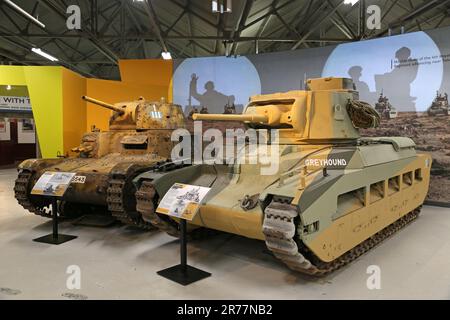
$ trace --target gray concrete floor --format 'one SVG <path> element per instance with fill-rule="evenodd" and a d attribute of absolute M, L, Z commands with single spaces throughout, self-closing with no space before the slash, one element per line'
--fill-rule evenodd
<path fill-rule="evenodd" d="M 0 299 L 238 299 L 450 299 L 450 209 L 426 207 L 418 220 L 348 266 L 325 278 L 314 279 L 291 272 L 265 251 L 264 242 L 223 234 L 201 241 L 194 241 L 189 244 L 189 264 L 213 273 L 212 277 L 185 287 L 158 276 L 156 271 L 179 263 L 179 246 L 175 239 L 161 232 L 142 232 L 126 226 L 114 226 L 106 229 L 74 226 L 67 222 L 62 223 L 60 229 L 64 233 L 78 235 L 77 239 L 59 246 L 54 246 L 33 242 L 32 239 L 51 232 L 51 221 L 29 214 L 16 203 L 13 194 L 13 184 L 16 174 L 15 170 L 0 170 Z M 66 271 L 69 265 L 78 265 L 81 269 L 81 290 L 69 290 L 66 286 L 68 275 Z M 381 269 L 381 290 L 369 290 L 365 284 L 369 276 L 366 272 L 369 265 L 378 265 Z"/>

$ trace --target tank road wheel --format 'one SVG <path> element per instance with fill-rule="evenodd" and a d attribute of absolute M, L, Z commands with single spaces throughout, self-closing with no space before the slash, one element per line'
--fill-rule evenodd
<path fill-rule="evenodd" d="M 14 191 L 15 197 L 20 205 L 27 210 L 34 214 L 48 218 L 51 218 L 50 201 L 46 197 L 36 196 L 30 194 L 32 187 L 32 183 L 35 173 L 27 170 L 20 170 L 18 177 L 15 181 Z"/>
<path fill-rule="evenodd" d="M 156 209 L 158 205 L 159 197 L 153 185 L 152 181 L 143 181 L 139 189 L 136 193 L 136 206 L 137 210 L 141 215 L 143 220 L 148 222 L 159 229 L 174 237 L 179 237 L 180 233 L 179 224 L 166 215 L 156 213 Z M 203 239 L 219 233 L 219 231 L 201 227 L 191 230 L 190 231 L 188 226 L 188 239 Z"/>
<path fill-rule="evenodd" d="M 285 202 L 281 199 L 275 199 L 265 208 L 264 215 L 263 232 L 268 249 L 292 270 L 315 276 L 323 276 L 344 266 L 357 258 L 417 218 L 422 207 L 415 209 L 371 237 L 367 239 L 335 260 L 330 262 L 323 262 L 316 256 L 302 243 L 298 240 L 297 231 L 298 214 L 297 207 Z"/>

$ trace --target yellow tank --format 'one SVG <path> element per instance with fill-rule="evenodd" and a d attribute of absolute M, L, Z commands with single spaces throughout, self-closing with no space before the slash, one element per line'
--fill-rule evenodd
<path fill-rule="evenodd" d="M 243 115 L 227 115 L 193 114 L 195 120 L 242 121 L 251 129 L 274 129 L 280 138 L 272 142 L 269 154 L 277 164 L 276 169 L 266 174 L 262 174 L 267 165 L 262 163 L 252 164 L 245 160 L 255 157 L 259 149 L 268 147 L 260 144 L 256 149 L 247 144 L 241 158 L 230 164 L 201 164 L 166 172 L 150 171 L 135 177 L 137 208 L 144 220 L 173 235 L 178 236 L 178 221 L 155 212 L 158 202 L 175 182 L 212 188 L 191 224 L 189 229 L 204 228 L 217 230 L 264 241 L 271 252 L 291 269 L 313 275 L 324 275 L 341 267 L 359 256 L 417 217 L 428 191 L 431 165 L 431 155 L 416 152 L 414 141 L 405 137 L 360 138 L 359 128 L 377 126 L 381 118 L 369 104 L 359 101 L 351 79 L 340 78 L 309 79 L 307 90 L 256 96 L 252 97 Z"/>
<path fill-rule="evenodd" d="M 136 211 L 134 195 L 135 190 L 132 181 L 135 176 L 150 169 L 158 163 L 169 160 L 173 145 L 171 135 L 174 129 L 184 127 L 184 117 L 180 106 L 163 101 L 147 101 L 143 98 L 133 101 L 111 104 L 88 97 L 82 96 L 84 100 L 112 111 L 109 123 L 109 130 L 102 132 L 96 130 L 84 134 L 80 145 L 71 150 L 78 155 L 74 157 L 62 157 L 50 159 L 27 159 L 18 166 L 19 175 L 14 187 L 16 199 L 23 207 L 33 213 L 50 218 L 48 207 L 51 203 L 46 197 L 31 195 L 30 191 L 35 183 L 44 172 L 49 171 L 76 172 L 76 183 L 72 183 L 63 200 L 59 202 L 61 215 L 67 217 L 76 217 L 81 215 L 105 213 L 125 223 L 137 226 L 146 229 L 151 228 L 151 224 L 144 222 Z"/>

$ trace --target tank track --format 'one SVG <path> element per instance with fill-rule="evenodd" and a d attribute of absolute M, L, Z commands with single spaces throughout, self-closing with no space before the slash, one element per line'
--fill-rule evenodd
<path fill-rule="evenodd" d="M 124 176 L 110 178 L 107 191 L 107 203 L 108 209 L 115 218 L 121 222 L 125 224 L 134 226 L 144 230 L 155 230 L 155 227 L 151 223 L 144 221 L 141 217 L 138 212 L 128 210 L 129 204 L 130 200 L 134 202 L 134 194 L 127 194 L 126 192 L 128 185 L 132 182 Z M 132 208 L 135 205 L 131 204 Z M 135 190 L 132 187 L 131 190 Z"/>
<path fill-rule="evenodd" d="M 42 204 L 43 205 L 38 205 L 32 202 L 29 191 L 30 183 L 33 176 L 33 172 L 24 170 L 19 172 L 18 178 L 15 181 L 14 189 L 15 197 L 20 205 L 27 210 L 34 214 L 48 218 L 52 218 L 50 207 L 50 202 L 46 205 Z"/>
<path fill-rule="evenodd" d="M 136 193 L 137 210 L 142 214 L 143 220 L 148 221 L 154 226 L 162 231 L 163 231 L 174 237 L 179 237 L 180 233 L 176 222 L 166 219 L 161 218 L 155 211 L 155 202 L 156 191 L 153 185 L 150 181 L 144 181 L 139 189 Z"/>
<path fill-rule="evenodd" d="M 178 223 L 167 216 L 159 215 L 155 210 L 155 206 L 157 203 L 157 193 L 151 181 L 144 181 L 136 193 L 136 197 L 137 203 L 136 207 L 138 211 L 142 216 L 144 220 L 148 221 L 155 227 L 174 237 L 180 237 L 180 232 Z M 216 235 L 221 232 L 206 228 L 201 227 L 190 231 L 188 230 L 188 238 L 192 240 L 197 240 L 207 238 L 211 236 Z"/>
<path fill-rule="evenodd" d="M 421 207 L 416 208 L 358 245 L 331 262 L 323 262 L 302 244 L 295 240 L 297 234 L 296 229 L 296 223 L 298 216 L 297 208 L 289 203 L 284 203 L 280 200 L 273 200 L 266 208 L 264 212 L 263 235 L 264 233 L 266 245 L 271 252 L 291 269 L 306 274 L 316 276 L 324 276 L 346 265 L 354 260 L 417 218 L 420 212 Z"/>

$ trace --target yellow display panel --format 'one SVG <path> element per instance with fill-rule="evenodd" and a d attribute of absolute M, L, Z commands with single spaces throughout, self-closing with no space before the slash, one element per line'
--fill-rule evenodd
<path fill-rule="evenodd" d="M 82 137 L 86 130 L 87 115 L 86 106 L 86 102 L 80 98 L 86 94 L 86 78 L 83 77 L 67 69 L 62 69 L 62 76 L 63 100 L 62 104 L 63 108 L 63 138 L 64 154 L 68 153 L 73 155 L 70 150 L 80 144 L 81 137 Z"/>

